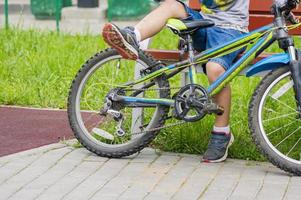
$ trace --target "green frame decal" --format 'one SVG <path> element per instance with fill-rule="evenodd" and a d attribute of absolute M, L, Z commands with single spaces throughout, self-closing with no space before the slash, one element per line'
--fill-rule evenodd
<path fill-rule="evenodd" d="M 170 78 L 179 73 L 183 69 L 189 68 L 189 74 L 191 83 L 197 83 L 196 66 L 198 64 L 202 64 L 206 63 L 210 59 L 218 57 L 223 56 L 236 51 L 243 48 L 247 49 L 243 56 L 237 61 L 232 66 L 229 70 L 228 70 L 218 79 L 207 88 L 208 93 L 212 96 L 216 95 L 218 93 L 230 82 L 258 56 L 258 52 L 263 48 L 265 49 L 268 48 L 269 44 L 273 39 L 273 32 L 275 29 L 273 24 L 265 26 L 234 40 L 219 46 L 212 48 L 200 53 L 194 57 L 194 61 L 192 62 L 188 59 L 174 64 L 169 66 L 164 67 L 152 73 L 132 82 L 124 84 L 120 87 L 130 88 L 138 84 L 145 83 L 154 79 L 164 74 L 170 74 L 178 69 L 177 73 L 174 73 Z M 121 96 L 124 102 L 134 103 L 132 102 L 142 103 L 173 106 L 175 100 L 169 99 L 151 99 Z M 174 23 L 176 21 L 171 21 Z"/>

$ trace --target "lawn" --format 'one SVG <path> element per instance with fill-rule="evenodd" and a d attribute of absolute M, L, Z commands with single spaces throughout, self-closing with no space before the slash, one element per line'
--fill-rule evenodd
<path fill-rule="evenodd" d="M 63 34 L 59 35 L 53 32 L 39 32 L 34 30 L 24 31 L 13 29 L 6 31 L 0 29 L 0 104 L 9 105 L 15 105 L 37 107 L 66 108 L 66 100 L 71 81 L 83 63 L 91 56 L 97 52 L 107 48 L 101 37 L 86 35 L 77 35 L 75 36 Z M 247 114 L 249 101 L 254 89 L 259 82 L 259 78 L 250 78 L 238 77 L 232 82 L 233 92 L 232 115 L 231 122 L 232 130 L 235 136 L 236 141 L 230 151 L 230 156 L 234 158 L 257 160 L 264 160 L 252 143 L 247 123 Z M 179 127 L 165 130 L 158 136 L 153 145 L 167 151 L 191 153 L 202 153 L 206 148 L 208 142 L 208 138 L 213 124 L 214 117 L 210 116 L 192 126 Z M 152 44 L 152 48 L 171 49 L 175 49 L 177 45 L 177 37 L 172 34 L 168 30 L 164 30 L 155 38 Z M 277 47 L 275 44 L 269 51 L 276 51 Z"/>

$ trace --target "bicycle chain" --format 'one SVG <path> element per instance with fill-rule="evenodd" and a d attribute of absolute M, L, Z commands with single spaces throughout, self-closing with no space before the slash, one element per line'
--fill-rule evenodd
<path fill-rule="evenodd" d="M 179 122 L 171 124 L 164 126 L 151 129 L 138 132 L 131 133 L 132 136 L 137 135 L 138 135 L 149 132 L 157 131 L 168 128 L 175 126 L 176 126 L 180 125 L 185 124 L 190 122 L 182 121 L 180 122 Z"/>
<path fill-rule="evenodd" d="M 132 136 L 138 135 L 149 132 L 157 131 L 168 128 L 175 126 L 176 126 L 189 123 L 189 122 L 184 121 L 180 121 L 180 122 L 175 123 L 164 126 L 159 127 L 151 129 L 145 130 L 138 132 L 131 133 Z M 151 91 L 168 90 L 178 90 L 182 88 L 180 87 L 174 87 L 170 88 L 163 88 L 147 89 L 124 89 L 124 91 Z"/>

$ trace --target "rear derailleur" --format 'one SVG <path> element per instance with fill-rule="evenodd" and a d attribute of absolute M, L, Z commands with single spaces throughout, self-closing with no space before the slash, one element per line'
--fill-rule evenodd
<path fill-rule="evenodd" d="M 123 108 L 123 104 L 113 100 L 117 100 L 115 98 L 119 96 L 117 95 L 124 95 L 124 91 L 123 91 L 120 89 L 112 89 L 106 96 L 104 105 L 100 110 L 100 116 L 106 117 L 108 115 L 112 116 L 115 122 L 116 121 L 118 123 L 117 125 L 115 134 L 120 137 L 124 136 L 126 133 L 123 128 L 122 126 L 124 121 L 124 117 L 122 113 L 119 111 Z"/>

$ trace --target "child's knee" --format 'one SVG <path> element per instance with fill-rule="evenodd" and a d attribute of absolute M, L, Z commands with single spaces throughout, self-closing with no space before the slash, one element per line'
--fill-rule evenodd
<path fill-rule="evenodd" d="M 224 67 L 217 63 L 213 62 L 208 62 L 206 65 L 206 69 L 208 78 L 210 82 L 213 82 L 214 81 L 224 73 L 225 71 Z"/>
<path fill-rule="evenodd" d="M 182 18 L 188 17 L 187 16 L 186 11 L 183 4 L 179 2 L 176 0 L 166 0 L 161 3 L 161 6 L 163 6 L 167 8 L 166 12 L 170 12 L 173 17 Z"/>

